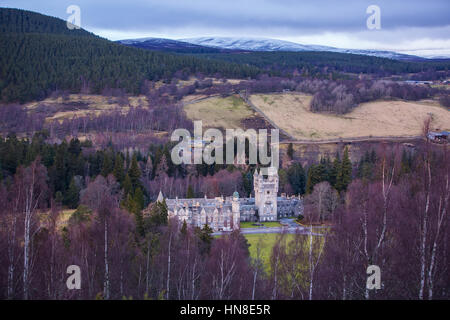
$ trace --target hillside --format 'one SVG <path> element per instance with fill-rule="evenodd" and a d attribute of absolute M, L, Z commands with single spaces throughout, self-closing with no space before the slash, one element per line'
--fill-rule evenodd
<path fill-rule="evenodd" d="M 82 29 L 75 29 L 71 30 L 67 28 L 66 21 L 37 13 L 29 11 L 7 8 L 0 8 L 0 33 L 45 33 L 75 36 L 98 37 L 93 34 Z"/>
<path fill-rule="evenodd" d="M 158 38 L 146 38 L 142 39 L 133 39 L 117 41 L 118 43 L 129 46 L 139 48 L 150 50 L 170 52 L 179 53 L 220 53 L 226 50 L 209 47 L 193 44 L 187 42 L 168 39 Z"/>
<path fill-rule="evenodd" d="M 392 101 L 376 101 L 362 104 L 350 112 L 344 115 L 340 115 L 311 112 L 309 107 L 311 96 L 300 94 L 259 94 L 250 96 L 251 102 L 256 106 L 270 119 L 277 125 L 298 140 L 319 141 L 346 138 L 373 137 L 409 137 L 421 135 L 424 121 L 430 114 L 433 120 L 432 129 L 448 130 L 450 122 L 450 111 L 430 101 L 407 102 L 398 100 Z"/>
<path fill-rule="evenodd" d="M 258 74 L 258 68 L 220 61 L 200 59 L 190 56 L 182 56 L 127 47 L 98 37 L 82 30 L 69 30 L 63 20 L 21 10 L 0 8 L 1 25 L 0 70 L 0 84 L 1 102 L 22 102 L 44 98 L 53 90 L 68 90 L 74 92 L 84 91 L 94 93 L 100 93 L 102 89 L 108 87 L 125 89 L 131 93 L 138 93 L 145 79 L 150 80 L 171 79 L 177 70 L 187 74 L 201 73 L 210 74 L 219 73 L 226 77 L 237 78 L 252 77 Z"/>
<path fill-rule="evenodd" d="M 194 103 L 190 103 L 185 106 L 185 110 L 188 118 L 194 121 L 197 120 L 202 120 L 203 126 L 213 128 L 223 128 L 225 129 L 230 128 L 234 129 L 243 127 L 242 121 L 253 116 L 253 111 L 247 106 L 243 100 L 235 96 L 231 96 L 226 98 L 214 97 L 202 100 Z"/>
<path fill-rule="evenodd" d="M 198 54 L 197 57 L 201 57 L 248 65 L 264 69 L 268 69 L 274 71 L 282 71 L 292 72 L 296 70 L 306 75 L 313 75 L 317 73 L 341 72 L 348 73 L 357 73 L 374 74 L 382 76 L 423 72 L 446 71 L 450 70 L 450 59 L 445 60 L 413 61 L 402 61 L 379 57 L 358 54 L 318 51 L 292 52 L 278 52 L 218 53 Z"/>
<path fill-rule="evenodd" d="M 380 57 L 399 60 L 421 60 L 422 58 L 415 56 L 407 55 L 389 51 L 370 50 L 350 49 L 343 49 L 334 47 L 317 45 L 301 44 L 277 39 L 255 38 L 229 37 L 200 37 L 198 38 L 193 38 L 181 39 L 181 41 L 204 46 L 209 47 L 233 50 L 262 51 L 277 51 L 292 52 L 313 51 L 332 52 L 356 54 Z"/>

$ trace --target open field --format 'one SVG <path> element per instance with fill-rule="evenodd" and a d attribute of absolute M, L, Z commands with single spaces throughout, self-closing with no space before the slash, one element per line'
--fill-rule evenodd
<path fill-rule="evenodd" d="M 432 129 L 450 130 L 450 112 L 444 108 L 431 101 L 406 102 L 402 101 L 377 101 L 362 104 L 351 112 L 343 115 L 316 113 L 310 111 L 309 106 L 312 96 L 308 95 L 287 93 L 289 94 L 259 94 L 250 96 L 251 102 L 259 108 L 276 124 L 298 140 L 312 140 L 316 141 L 341 138 L 374 137 L 404 137 L 421 135 L 424 120 L 430 115 L 432 116 Z"/>
<path fill-rule="evenodd" d="M 242 128 L 241 121 L 254 115 L 254 113 L 245 103 L 242 99 L 237 96 L 232 96 L 225 98 L 215 97 L 186 105 L 185 110 L 188 117 L 193 120 L 203 120 L 203 127 L 218 128 L 228 128 L 233 129 Z"/>
<path fill-rule="evenodd" d="M 244 234 L 244 236 L 247 240 L 249 245 L 250 245 L 249 250 L 251 258 L 256 258 L 257 254 L 258 246 L 260 246 L 260 256 L 264 263 L 266 270 L 269 270 L 270 266 L 270 257 L 272 250 L 277 238 L 281 236 L 280 234 L 272 234 Z M 286 241 L 292 241 L 296 235 L 293 234 L 285 234 Z"/>
<path fill-rule="evenodd" d="M 147 104 L 147 100 L 145 96 L 129 96 L 124 98 L 125 106 L 120 105 L 117 97 L 110 97 L 101 95 L 79 94 L 72 94 L 64 98 L 60 97 L 56 98 L 48 98 L 44 100 L 26 104 L 26 107 L 31 111 L 37 111 L 39 106 L 44 105 L 50 107 L 55 107 L 56 112 L 52 113 L 46 120 L 49 121 L 58 120 L 62 120 L 65 118 L 71 118 L 75 116 L 87 116 L 85 115 L 97 116 L 102 113 L 118 109 L 125 113 L 129 110 L 128 104 L 133 107 Z"/>

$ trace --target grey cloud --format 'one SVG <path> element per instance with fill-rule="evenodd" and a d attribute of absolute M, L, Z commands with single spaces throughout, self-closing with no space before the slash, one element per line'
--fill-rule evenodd
<path fill-rule="evenodd" d="M 41 0 L 33 3 L 29 1 L 15 0 L 13 1 L 2 1 L 3 5 L 29 9 L 63 18 L 67 16 L 64 9 L 72 3 L 81 6 L 84 23 L 92 27 L 106 29 L 111 28 L 124 30 L 141 28 L 152 29 L 189 26 L 223 28 L 230 29 L 267 27 L 280 28 L 296 31 L 300 30 L 321 31 L 355 31 L 364 27 L 367 16 L 365 9 L 372 4 L 380 5 L 381 10 L 383 28 L 395 28 L 407 26 L 426 27 L 450 25 L 450 4 L 449 0 L 421 1 L 377 0 L 351 0 L 347 1 L 327 0 L 302 1 L 286 0 L 282 1 L 278 0 L 234 0 L 222 1 L 204 0 L 186 1 L 162 0 L 156 1 L 130 0 L 126 1 L 62 0 L 57 1 Z"/>

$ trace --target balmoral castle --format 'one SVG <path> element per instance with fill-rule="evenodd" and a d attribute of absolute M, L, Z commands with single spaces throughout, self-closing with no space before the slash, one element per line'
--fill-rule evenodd
<path fill-rule="evenodd" d="M 253 221 L 257 222 L 272 221 L 276 221 L 280 218 L 286 217 L 297 216 L 303 212 L 303 207 L 302 200 L 298 197 L 286 197 L 284 194 L 278 198 L 278 172 L 276 168 L 269 168 L 267 177 L 265 177 L 256 170 L 254 174 L 254 198 L 240 198 L 238 193 L 235 191 L 231 197 L 217 197 L 212 199 L 204 198 L 180 199 L 166 199 L 169 218 L 177 217 L 181 221 L 185 221 L 189 225 L 201 227 L 207 224 L 215 231 L 228 231 L 239 229 L 239 221 Z M 164 196 L 160 193 L 157 201 L 162 201 Z"/>

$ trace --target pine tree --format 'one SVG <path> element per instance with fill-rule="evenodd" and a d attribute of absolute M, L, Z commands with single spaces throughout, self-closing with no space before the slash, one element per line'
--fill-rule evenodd
<path fill-rule="evenodd" d="M 212 235 L 213 231 L 210 226 L 206 223 L 202 229 L 198 228 L 196 229 L 196 233 L 197 237 L 201 240 L 201 244 L 200 251 L 203 254 L 208 254 L 210 250 L 213 239 Z"/>
<path fill-rule="evenodd" d="M 106 153 L 105 151 L 103 158 L 101 173 L 102 176 L 106 177 L 112 172 L 113 168 L 113 166 L 111 158 L 107 151 Z"/>
<path fill-rule="evenodd" d="M 133 200 L 135 203 L 138 210 L 140 211 L 144 209 L 144 196 L 142 191 L 141 188 L 137 187 L 134 193 Z"/>
<path fill-rule="evenodd" d="M 71 139 L 71 140 L 68 147 L 68 152 L 74 155 L 74 156 L 78 156 L 81 152 L 82 151 L 80 142 L 76 137 L 75 139 Z"/>
<path fill-rule="evenodd" d="M 67 181 L 68 177 L 67 172 L 67 144 L 64 140 L 57 148 L 55 158 L 54 164 L 52 170 L 52 178 L 55 191 L 65 191 L 67 186 Z"/>
<path fill-rule="evenodd" d="M 289 167 L 288 172 L 288 178 L 289 182 L 291 185 L 295 194 L 304 194 L 305 192 L 305 173 L 303 168 L 301 164 L 300 163 L 296 163 Z"/>
<path fill-rule="evenodd" d="M 142 237 L 146 236 L 145 235 L 145 231 L 144 220 L 142 212 L 143 211 L 137 210 L 134 214 L 136 226 L 136 230 L 138 234 Z"/>
<path fill-rule="evenodd" d="M 121 155 L 118 153 L 116 156 L 114 165 L 113 174 L 118 182 L 121 184 L 122 184 L 125 177 L 124 168 L 124 161 Z"/>
<path fill-rule="evenodd" d="M 152 225 L 156 227 L 164 225 L 167 225 L 168 221 L 168 212 L 167 205 L 165 199 L 161 202 L 157 201 L 152 205 L 150 213 L 150 220 Z"/>
<path fill-rule="evenodd" d="M 168 221 L 168 209 L 165 198 L 162 202 L 159 202 L 160 210 L 161 221 L 162 221 L 164 225 L 167 225 Z"/>
<path fill-rule="evenodd" d="M 287 150 L 287 154 L 290 159 L 292 160 L 293 158 L 294 153 L 293 144 L 291 143 L 289 143 Z"/>
<path fill-rule="evenodd" d="M 336 156 L 331 167 L 330 174 L 330 184 L 335 188 L 336 188 L 337 180 L 337 178 L 341 165 L 340 157 L 339 152 L 336 155 Z"/>
<path fill-rule="evenodd" d="M 191 199 L 189 198 L 194 198 L 195 196 L 193 189 L 191 185 L 189 185 L 187 191 L 186 198 Z"/>
<path fill-rule="evenodd" d="M 351 181 L 352 169 L 352 164 L 349 158 L 348 146 L 344 149 L 344 153 L 340 169 L 338 172 L 337 180 L 336 184 L 336 188 L 339 192 L 344 191 L 346 190 Z"/>
<path fill-rule="evenodd" d="M 141 171 L 138 164 L 136 154 L 133 154 L 133 155 L 130 167 L 128 171 L 128 174 L 130 178 L 132 184 L 133 190 L 134 190 L 139 187 L 140 187 L 141 184 L 140 183 Z"/>
<path fill-rule="evenodd" d="M 125 196 L 133 193 L 133 186 L 129 175 L 127 174 L 126 174 L 124 179 L 123 186 Z"/>
<path fill-rule="evenodd" d="M 76 183 L 74 178 L 72 178 L 68 189 L 65 198 L 65 203 L 70 209 L 74 209 L 78 207 L 79 201 L 79 191 L 80 191 Z"/>
<path fill-rule="evenodd" d="M 60 204 L 63 202 L 63 196 L 61 191 L 57 191 L 55 194 L 55 201 Z"/>
<path fill-rule="evenodd" d="M 322 181 L 322 176 L 323 168 L 318 165 L 311 165 L 311 166 L 308 171 L 307 179 L 306 184 L 306 194 L 310 194 L 313 190 L 314 186 L 318 183 Z"/>
<path fill-rule="evenodd" d="M 253 190 L 253 175 L 251 170 L 250 169 L 247 173 L 243 173 L 243 187 L 246 195 L 250 195 Z"/>

